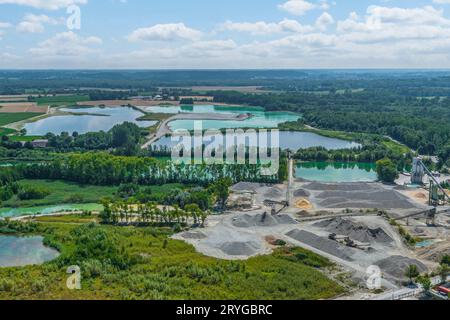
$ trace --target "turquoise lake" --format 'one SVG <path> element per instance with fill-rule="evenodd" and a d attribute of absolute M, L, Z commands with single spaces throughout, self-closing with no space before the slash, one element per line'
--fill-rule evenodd
<path fill-rule="evenodd" d="M 204 120 L 202 121 L 203 129 L 221 129 L 244 128 L 277 128 L 279 124 L 291 121 L 297 121 L 301 116 L 297 114 L 289 112 L 266 112 L 263 108 L 257 107 L 239 107 L 225 106 L 203 105 L 194 106 L 174 106 L 148 107 L 144 110 L 148 112 L 159 113 L 167 113 L 176 114 L 181 112 L 184 113 L 211 113 L 234 114 L 244 114 L 249 113 L 253 115 L 249 119 L 242 121 L 234 121 Z M 192 130 L 194 129 L 194 120 L 177 120 L 169 123 L 169 127 L 173 130 L 181 129 Z"/>
<path fill-rule="evenodd" d="M 28 215 L 53 214 L 51 213 L 74 211 L 84 211 L 82 210 L 91 211 L 98 211 L 103 209 L 103 206 L 99 204 L 62 204 L 64 205 L 43 206 L 39 206 L 27 208 L 0 208 L 0 218 L 7 218 L 18 217 Z"/>
<path fill-rule="evenodd" d="M 352 162 L 348 163 L 340 162 L 329 163 L 325 162 L 299 162 L 296 166 L 296 177 L 312 181 L 325 182 L 372 182 L 377 180 L 376 165 L 373 163 L 356 163 Z"/>

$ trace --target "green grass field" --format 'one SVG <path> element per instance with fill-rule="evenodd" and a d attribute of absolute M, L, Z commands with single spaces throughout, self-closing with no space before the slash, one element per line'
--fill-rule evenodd
<path fill-rule="evenodd" d="M 174 114 L 156 113 L 149 113 L 142 116 L 137 119 L 139 121 L 163 121 L 173 116 L 174 116 Z"/>
<path fill-rule="evenodd" d="M 90 101 L 90 97 L 86 95 L 74 95 L 72 96 L 50 96 L 38 98 L 35 99 L 38 105 L 68 105 L 75 104 L 78 102 Z"/>
<path fill-rule="evenodd" d="M 208 300 L 218 299 L 233 300 L 253 299 L 258 300 L 313 299 L 327 299 L 346 292 L 339 284 L 327 278 L 326 274 L 332 266 L 328 260 L 300 248 L 278 248 L 273 255 L 255 257 L 246 261 L 228 261 L 207 257 L 196 252 L 194 247 L 181 241 L 170 239 L 172 231 L 167 228 L 139 227 L 124 227 L 92 225 L 81 225 L 90 217 L 64 216 L 55 222 L 50 218 L 42 218 L 38 224 L 39 232 L 45 236 L 47 242 L 60 249 L 61 256 L 52 262 L 39 266 L 8 268 L 0 268 L 0 299 L 68 299 L 93 300 L 97 299 L 116 300 L 155 300 L 159 299 L 178 300 L 189 300 L 193 299 Z M 66 284 L 67 276 L 66 272 L 68 265 L 80 265 L 82 274 L 81 290 L 68 290 Z M 114 267 L 107 256 L 120 261 L 131 261 L 123 268 Z M 112 246 L 110 251 L 106 251 L 101 248 Z"/>
<path fill-rule="evenodd" d="M 387 139 L 383 141 L 382 140 L 383 145 L 384 145 L 389 149 L 398 154 L 403 154 L 408 153 L 412 150 L 406 146 L 394 141 Z"/>
<path fill-rule="evenodd" d="M 34 200 L 29 200 L 21 201 L 15 196 L 9 200 L 2 202 L 2 207 L 27 207 L 47 205 L 55 205 L 67 203 L 96 203 L 104 197 L 112 196 L 112 194 L 116 192 L 117 187 L 89 186 L 82 186 L 78 184 L 60 181 L 32 180 L 22 180 L 18 183 L 22 186 L 33 186 L 47 189 L 52 193 L 44 199 Z"/>
<path fill-rule="evenodd" d="M 43 199 L 35 200 L 28 200 L 22 201 L 15 196 L 9 200 L 2 202 L 1 206 L 14 208 L 52 205 L 67 204 L 90 203 L 98 203 L 103 197 L 111 197 L 117 192 L 117 187 L 85 185 L 85 186 L 74 183 L 62 181 L 32 180 L 22 180 L 18 182 L 22 186 L 31 186 L 48 189 L 51 193 L 50 195 Z M 167 184 L 169 185 L 155 186 L 150 186 L 153 195 L 162 195 L 167 194 L 171 189 L 184 187 L 180 184 Z"/>
<path fill-rule="evenodd" d="M 10 141 L 19 142 L 30 142 L 39 139 L 43 139 L 43 137 L 41 136 L 10 136 L 9 139 Z"/>
<path fill-rule="evenodd" d="M 0 113 L 0 126 L 2 126 L 21 121 L 35 117 L 40 115 L 43 113 Z"/>
<path fill-rule="evenodd" d="M 0 126 L 0 137 L 6 135 L 14 134 L 16 131 L 12 129 L 6 128 L 1 128 Z"/>

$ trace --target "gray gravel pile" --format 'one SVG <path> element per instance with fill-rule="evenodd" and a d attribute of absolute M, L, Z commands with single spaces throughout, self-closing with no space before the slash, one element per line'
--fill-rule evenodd
<path fill-rule="evenodd" d="M 350 239 L 365 243 L 373 243 L 373 242 L 386 244 L 394 242 L 393 240 L 382 228 L 378 228 L 372 229 L 361 223 L 357 223 L 350 220 L 339 217 L 338 218 L 321 221 L 313 225 L 317 227 L 323 228 L 332 233 L 336 233 L 337 235 L 341 235 L 348 236 Z"/>
<path fill-rule="evenodd" d="M 312 233 L 302 230 L 295 229 L 285 234 L 288 236 L 296 240 L 319 250 L 347 261 L 353 261 L 352 257 L 353 253 L 352 249 L 341 244 L 335 241 L 330 240 L 324 237 L 320 237 Z"/>
<path fill-rule="evenodd" d="M 201 232 L 195 232 L 189 231 L 181 234 L 181 236 L 185 239 L 191 239 L 198 240 L 205 239 L 206 237 L 206 235 Z"/>
<path fill-rule="evenodd" d="M 416 265 L 420 273 L 423 273 L 428 271 L 427 267 L 421 262 L 417 260 L 406 257 L 400 256 L 392 256 L 385 259 L 379 261 L 375 263 L 384 273 L 398 280 L 407 280 L 405 273 L 407 269 L 410 265 Z"/>
<path fill-rule="evenodd" d="M 251 256 L 255 254 L 260 250 L 260 246 L 258 243 L 254 242 L 224 242 L 220 247 L 221 251 L 222 251 L 226 254 L 232 256 Z"/>
<path fill-rule="evenodd" d="M 232 191 L 248 191 L 255 192 L 258 188 L 262 186 L 261 184 L 257 183 L 243 182 L 239 182 L 231 187 Z"/>
<path fill-rule="evenodd" d="M 287 215 L 283 215 L 273 216 L 268 213 L 264 216 L 263 214 L 251 215 L 248 214 L 242 215 L 234 219 L 232 223 L 235 227 L 241 228 L 260 227 L 270 227 L 280 225 L 296 224 L 297 222 L 291 217 Z"/>
<path fill-rule="evenodd" d="M 295 198 L 296 197 L 309 197 L 310 195 L 311 194 L 307 191 L 303 189 L 297 189 L 299 190 L 295 190 L 293 194 Z"/>
<path fill-rule="evenodd" d="M 264 197 L 265 197 L 269 199 L 277 199 L 284 196 L 284 195 L 283 191 L 276 187 L 271 187 L 273 188 L 270 188 L 265 192 Z"/>
<path fill-rule="evenodd" d="M 350 183 L 328 184 L 314 182 L 305 186 L 304 188 L 315 192 L 318 205 L 319 205 L 325 208 L 336 208 L 340 209 L 351 208 L 358 208 L 371 209 L 375 208 L 384 209 L 413 209 L 416 207 L 410 202 L 409 202 L 407 197 L 393 190 L 388 189 L 376 184 L 370 183 Z"/>
<path fill-rule="evenodd" d="M 376 188 L 374 184 L 361 182 L 353 183 L 328 183 L 312 182 L 308 184 L 303 187 L 308 190 L 319 191 L 344 191 L 365 190 L 373 190 Z"/>

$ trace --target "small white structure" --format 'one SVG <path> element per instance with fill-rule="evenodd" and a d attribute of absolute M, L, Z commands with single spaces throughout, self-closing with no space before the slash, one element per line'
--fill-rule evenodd
<path fill-rule="evenodd" d="M 413 161 L 413 165 L 411 177 L 411 183 L 414 184 L 423 184 L 423 178 L 425 174 L 421 159 L 419 158 L 414 158 Z"/>
<path fill-rule="evenodd" d="M 40 140 L 35 140 L 31 142 L 31 144 L 33 147 L 34 148 L 46 148 L 48 144 L 48 140 L 43 140 L 44 139 Z"/>

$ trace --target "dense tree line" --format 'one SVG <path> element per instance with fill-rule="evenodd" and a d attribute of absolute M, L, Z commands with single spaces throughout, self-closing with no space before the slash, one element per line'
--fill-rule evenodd
<path fill-rule="evenodd" d="M 71 135 L 66 132 L 64 132 L 59 135 L 48 133 L 45 137 L 49 142 L 49 147 L 59 151 L 75 151 L 98 150 L 116 149 L 116 153 L 124 155 L 135 155 L 139 150 L 139 143 L 141 139 L 146 133 L 134 123 L 126 122 L 115 126 L 107 132 L 102 131 L 98 132 L 91 132 L 84 134 L 79 134 L 75 132 Z"/>
<path fill-rule="evenodd" d="M 160 206 L 153 202 L 135 204 L 131 201 L 116 201 L 104 200 L 103 203 L 104 209 L 100 216 L 102 223 L 109 224 L 113 224 L 124 223 L 128 224 L 133 223 L 137 223 L 154 224 L 154 223 L 167 225 L 176 223 L 180 225 L 185 225 L 191 222 L 198 225 L 203 225 L 210 211 L 202 210 L 197 204 L 192 204 L 186 205 L 183 210 L 177 206 L 172 207 Z"/>
<path fill-rule="evenodd" d="M 299 150 L 294 154 L 294 158 L 301 161 L 338 162 L 351 162 L 372 163 L 387 158 L 391 159 L 396 164 L 399 171 L 411 168 L 412 156 L 411 154 L 405 155 L 396 153 L 380 144 L 378 145 L 368 145 L 360 148 L 336 150 L 328 150 L 322 147 L 315 147 Z"/>
<path fill-rule="evenodd" d="M 267 183 L 280 181 L 286 174 L 284 165 L 278 174 L 271 176 L 261 176 L 261 165 L 194 165 L 188 164 L 176 165 L 171 162 L 166 163 L 145 157 L 117 156 L 104 152 L 90 152 L 80 154 L 68 154 L 59 156 L 54 160 L 18 166 L 24 177 L 32 179 L 61 179 L 85 184 L 100 185 L 119 185 L 123 183 L 135 183 L 143 185 L 160 185 L 168 183 L 196 184 L 202 186 L 206 186 L 222 178 L 230 178 L 233 182 L 250 181 Z"/>
<path fill-rule="evenodd" d="M 267 110 L 274 111 L 284 110 L 302 113 L 304 122 L 312 126 L 325 129 L 386 135 L 403 143 L 422 154 L 429 155 L 439 155 L 442 159 L 442 164 L 450 165 L 450 98 L 442 98 L 420 99 L 414 96 L 404 96 L 384 90 L 366 90 L 361 92 L 348 92 L 341 94 L 319 94 L 299 92 L 295 93 L 258 95 L 235 92 L 211 92 L 216 102 L 224 102 L 236 104 L 246 104 L 262 106 Z"/>

